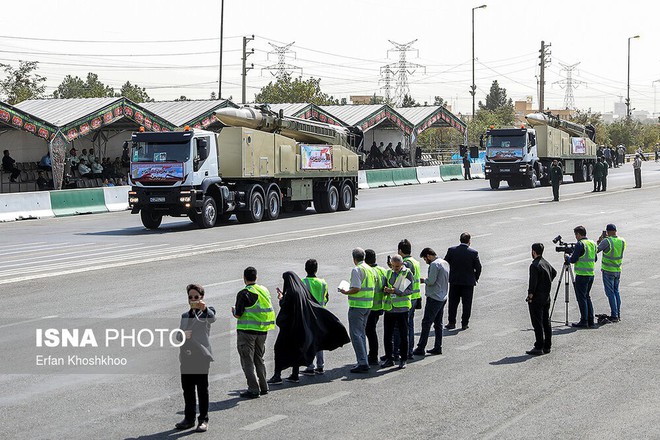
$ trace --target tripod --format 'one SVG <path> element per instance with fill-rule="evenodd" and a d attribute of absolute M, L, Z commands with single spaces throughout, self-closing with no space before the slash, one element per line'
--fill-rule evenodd
<path fill-rule="evenodd" d="M 564 280 L 565 294 L 565 325 L 569 326 L 568 325 L 568 318 L 569 296 L 569 278 L 574 287 L 575 281 L 573 272 L 570 263 L 566 261 L 564 261 L 561 271 L 561 273 L 556 291 L 554 297 L 552 307 L 550 313 L 550 320 L 552 316 L 559 291 L 562 283 L 562 279 Z"/>

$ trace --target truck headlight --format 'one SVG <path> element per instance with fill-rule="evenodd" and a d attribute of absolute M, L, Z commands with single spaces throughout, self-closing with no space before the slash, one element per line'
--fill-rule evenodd
<path fill-rule="evenodd" d="M 189 195 L 185 196 L 181 196 L 179 199 L 180 202 L 183 203 L 190 203 L 191 201 L 191 196 Z"/>
<path fill-rule="evenodd" d="M 131 204 L 135 204 L 139 202 L 139 198 L 137 197 L 129 197 L 129 203 Z"/>

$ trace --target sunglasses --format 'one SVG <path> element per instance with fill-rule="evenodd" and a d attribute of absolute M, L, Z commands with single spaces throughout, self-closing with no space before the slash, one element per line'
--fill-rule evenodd
<path fill-rule="evenodd" d="M 200 296 L 188 296 L 189 300 L 197 300 L 201 298 Z"/>

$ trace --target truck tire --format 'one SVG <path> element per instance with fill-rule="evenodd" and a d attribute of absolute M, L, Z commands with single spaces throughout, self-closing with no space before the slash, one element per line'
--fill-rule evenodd
<path fill-rule="evenodd" d="M 236 212 L 237 220 L 241 223 L 254 223 L 259 222 L 263 219 L 264 213 L 264 199 L 262 194 L 258 191 L 254 190 L 250 196 L 249 211 L 240 211 Z"/>
<path fill-rule="evenodd" d="M 498 189 L 500 185 L 500 180 L 498 179 L 492 178 L 488 181 L 490 181 L 490 188 L 494 190 L 496 190 Z"/>
<path fill-rule="evenodd" d="M 327 190 L 319 194 L 319 198 L 320 212 L 327 213 L 336 212 L 339 207 L 339 192 L 335 186 L 329 186 Z"/>
<path fill-rule="evenodd" d="M 339 208 L 338 206 L 339 211 L 346 211 L 350 210 L 353 204 L 353 191 L 352 187 L 348 184 L 344 183 L 341 188 L 340 194 Z"/>
<path fill-rule="evenodd" d="M 195 216 L 196 222 L 199 227 L 205 229 L 214 227 L 216 225 L 218 214 L 216 202 L 213 198 L 209 196 L 205 196 L 204 200 L 202 205 L 201 214 Z"/>
<path fill-rule="evenodd" d="M 142 224 L 148 229 L 158 229 L 161 224 L 163 215 L 152 210 L 146 209 L 141 209 L 140 213 Z"/>
<path fill-rule="evenodd" d="M 266 200 L 266 205 L 265 216 L 266 220 L 275 220 L 279 217 L 281 210 L 281 206 L 279 194 L 278 195 L 277 191 L 271 190 L 268 194 Z"/>

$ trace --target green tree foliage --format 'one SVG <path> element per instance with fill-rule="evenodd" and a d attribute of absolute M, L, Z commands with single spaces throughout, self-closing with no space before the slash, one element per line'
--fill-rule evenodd
<path fill-rule="evenodd" d="M 385 103 L 384 97 L 378 96 L 374 93 L 370 100 L 369 104 L 374 105 L 380 105 Z"/>
<path fill-rule="evenodd" d="M 635 134 L 639 131 L 641 123 L 640 125 L 638 121 L 615 121 L 607 126 L 608 136 L 612 146 L 623 145 L 628 148 L 635 145 Z"/>
<path fill-rule="evenodd" d="M 184 95 L 182 95 L 178 98 L 174 99 L 174 101 L 188 101 L 191 99 L 189 99 Z"/>
<path fill-rule="evenodd" d="M 455 147 L 455 146 L 463 143 L 463 135 L 457 130 L 453 128 L 444 127 L 440 128 L 430 128 L 422 132 L 417 138 L 417 144 L 424 152 L 434 152 L 443 147 Z"/>
<path fill-rule="evenodd" d="M 210 96 L 210 100 L 214 100 L 218 99 L 216 98 L 216 94 L 213 90 L 213 92 L 211 92 Z"/>
<path fill-rule="evenodd" d="M 15 68 L 7 64 L 0 64 L 5 73 L 5 78 L 0 83 L 0 94 L 5 102 L 14 105 L 28 99 L 37 99 L 42 97 L 45 90 L 45 84 L 46 78 L 37 74 L 38 62 L 26 61 L 19 61 L 19 67 Z"/>
<path fill-rule="evenodd" d="M 121 88 L 118 96 L 122 96 L 136 103 L 151 102 L 155 101 L 146 93 L 146 89 L 140 87 L 127 81 Z"/>
<path fill-rule="evenodd" d="M 403 98 L 402 102 L 401 107 L 406 108 L 413 107 L 417 107 L 421 105 L 415 101 L 411 96 L 406 94 Z"/>
<path fill-rule="evenodd" d="M 321 78 L 311 78 L 304 80 L 300 77 L 293 79 L 290 74 L 285 74 L 276 80 L 263 87 L 260 92 L 255 95 L 255 102 L 260 103 L 268 103 L 272 104 L 279 103 L 310 103 L 318 105 L 324 105 L 339 104 L 339 101 L 321 91 L 320 84 Z"/>
<path fill-rule="evenodd" d="M 642 124 L 638 129 L 636 136 L 636 145 L 641 147 L 645 150 L 649 151 L 655 145 L 660 142 L 660 126 L 656 124 Z"/>
<path fill-rule="evenodd" d="M 480 109 L 495 111 L 503 107 L 510 107 L 513 111 L 513 104 L 511 99 L 507 98 L 506 89 L 500 87 L 497 80 L 494 80 L 491 86 L 489 93 L 486 97 L 486 101 L 484 105 L 480 100 L 478 104 Z"/>
<path fill-rule="evenodd" d="M 447 102 L 441 97 L 439 96 L 435 96 L 433 105 L 436 106 L 440 106 L 445 107 L 447 106 Z"/>
<path fill-rule="evenodd" d="M 581 110 L 577 110 L 570 119 L 571 121 L 585 126 L 589 124 L 595 128 L 596 134 L 595 142 L 600 145 L 609 145 L 611 141 L 609 137 L 608 126 L 603 122 L 601 113 L 593 113 L 589 111 L 587 112 Z"/>
<path fill-rule="evenodd" d="M 111 97 L 115 96 L 114 89 L 99 81 L 97 74 L 89 72 L 85 81 L 77 76 L 73 77 L 71 75 L 67 75 L 62 82 L 53 93 L 53 97 L 58 99 L 81 98 L 92 98 Z"/>

